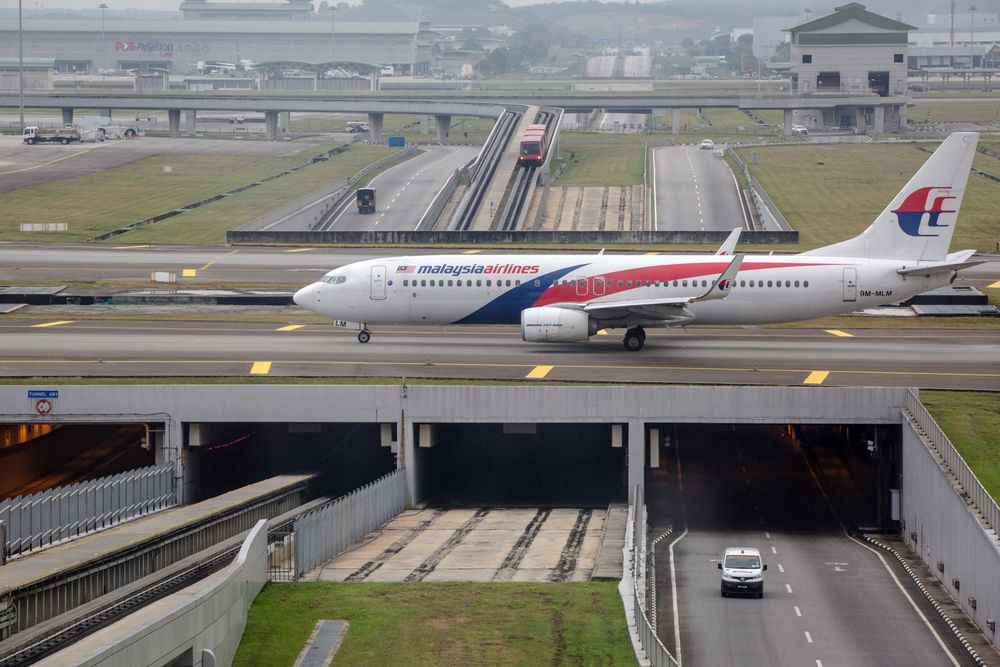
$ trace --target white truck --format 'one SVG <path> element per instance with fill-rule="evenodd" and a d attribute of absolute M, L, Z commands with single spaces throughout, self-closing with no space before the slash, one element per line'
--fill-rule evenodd
<path fill-rule="evenodd" d="M 36 126 L 28 126 L 23 129 L 22 136 L 23 142 L 30 145 L 37 143 L 56 143 L 67 144 L 81 141 L 81 134 L 79 128 L 69 127 L 58 129 L 43 129 Z"/>

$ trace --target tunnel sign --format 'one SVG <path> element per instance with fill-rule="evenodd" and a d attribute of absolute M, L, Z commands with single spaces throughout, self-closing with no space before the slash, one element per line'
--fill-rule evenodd
<path fill-rule="evenodd" d="M 51 412 L 52 408 L 52 402 L 48 399 L 38 399 L 35 404 L 35 408 L 36 412 L 40 415 L 47 415 Z"/>
<path fill-rule="evenodd" d="M 59 398 L 59 390 L 36 390 L 27 390 L 27 395 L 29 402 L 33 402 L 35 413 L 41 416 L 49 415 L 52 411 L 54 406 L 55 400 Z"/>
<path fill-rule="evenodd" d="M 55 399 L 59 398 L 59 390 L 28 390 L 28 399 L 32 398 L 37 399 L 42 398 L 51 399 Z"/>

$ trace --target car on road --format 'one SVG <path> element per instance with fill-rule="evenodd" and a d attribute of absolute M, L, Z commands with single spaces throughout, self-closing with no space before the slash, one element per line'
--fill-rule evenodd
<path fill-rule="evenodd" d="M 808 137 L 808 129 L 801 125 L 793 125 L 792 130 L 793 134 L 796 134 L 801 136 Z"/>
<path fill-rule="evenodd" d="M 725 550 L 722 560 L 718 564 L 718 569 L 722 570 L 721 581 L 721 596 L 726 597 L 732 594 L 743 594 L 752 595 L 758 598 L 763 598 L 764 577 L 763 572 L 767 569 L 767 565 L 763 563 L 758 549 L 754 547 L 730 547 Z"/>
<path fill-rule="evenodd" d="M 704 150 L 714 150 L 715 144 L 713 140 L 709 139 L 703 139 L 699 145 L 699 149 Z"/>

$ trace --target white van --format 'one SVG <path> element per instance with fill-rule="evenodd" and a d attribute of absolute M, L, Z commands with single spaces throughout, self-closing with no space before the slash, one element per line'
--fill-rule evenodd
<path fill-rule="evenodd" d="M 721 596 L 725 597 L 730 594 L 746 594 L 755 595 L 758 599 L 763 597 L 764 572 L 768 566 L 762 562 L 759 550 L 753 547 L 730 547 L 725 550 L 722 561 L 718 563 L 718 568 L 722 571 L 721 580 Z"/>

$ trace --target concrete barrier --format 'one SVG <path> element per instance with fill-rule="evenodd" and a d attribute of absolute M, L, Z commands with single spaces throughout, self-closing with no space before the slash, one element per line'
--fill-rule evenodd
<path fill-rule="evenodd" d="M 232 230 L 227 232 L 227 242 L 234 244 L 343 245 L 381 245 L 402 244 L 425 245 L 462 245 L 481 244 L 514 245 L 583 244 L 604 245 L 627 244 L 721 244 L 730 233 L 726 231 L 661 231 L 641 230 L 619 231 L 498 231 L 388 231 L 374 230 L 352 231 L 253 231 Z M 798 231 L 745 231 L 740 238 L 740 244 L 789 244 L 799 242 Z"/>
<path fill-rule="evenodd" d="M 248 609 L 267 580 L 267 521 L 261 520 L 251 530 L 233 563 L 224 570 L 175 594 L 151 604 L 123 619 L 36 663 L 41 666 L 53 667 L 71 664 L 81 667 L 135 667 L 151 665 L 216 665 L 223 666 L 231 664 L 245 628 Z"/>

